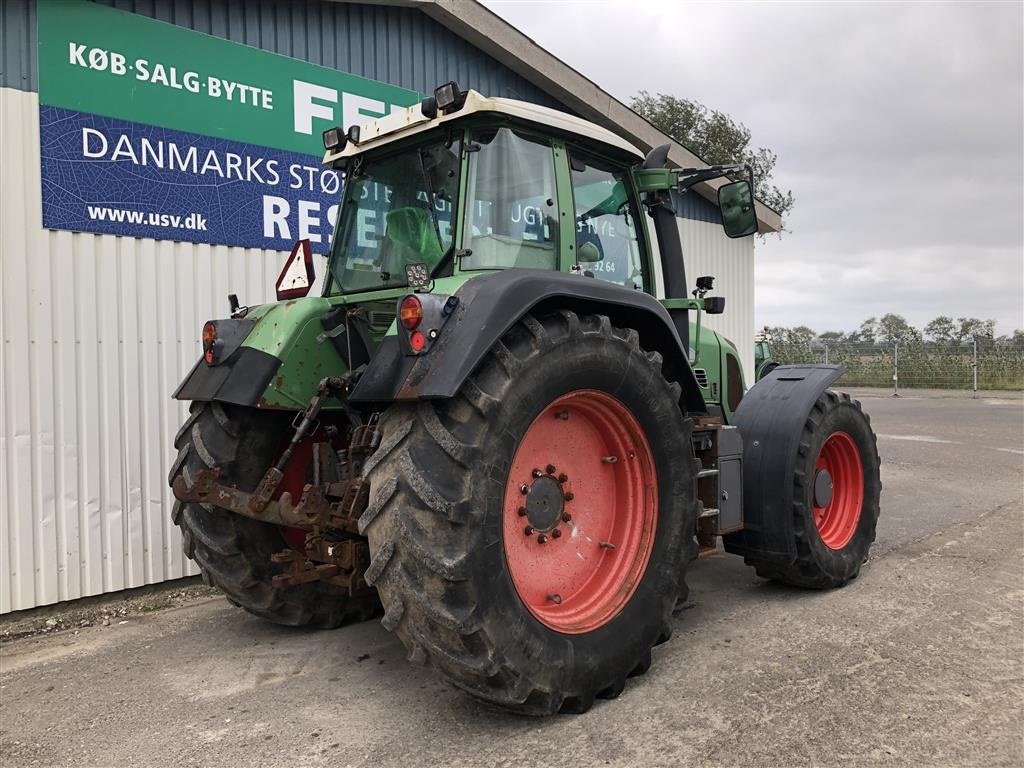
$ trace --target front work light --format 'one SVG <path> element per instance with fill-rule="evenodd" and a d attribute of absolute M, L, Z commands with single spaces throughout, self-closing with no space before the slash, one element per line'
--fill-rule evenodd
<path fill-rule="evenodd" d="M 334 127 L 323 131 L 323 140 L 324 146 L 326 151 L 338 151 L 342 150 L 347 142 L 347 138 L 340 127 Z"/>
<path fill-rule="evenodd" d="M 360 140 L 360 136 L 361 130 L 359 124 L 353 124 L 348 128 L 347 135 L 347 140 L 352 143 L 358 145 Z"/>
<path fill-rule="evenodd" d="M 460 109 L 465 102 L 465 93 L 461 91 L 458 85 L 455 81 L 450 81 L 434 89 L 434 97 L 437 107 L 442 113 Z"/>

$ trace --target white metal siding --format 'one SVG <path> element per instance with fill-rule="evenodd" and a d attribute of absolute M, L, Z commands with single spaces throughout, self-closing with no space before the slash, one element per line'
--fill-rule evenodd
<path fill-rule="evenodd" d="M 702 314 L 702 322 L 734 343 L 738 349 L 747 387 L 753 385 L 754 365 L 753 355 L 754 333 L 754 237 L 731 239 L 725 236 L 720 224 L 679 218 L 682 245 L 686 266 L 687 281 L 692 290 L 698 276 L 711 275 L 715 277 L 715 289 L 708 295 L 717 295 L 726 297 L 725 312 L 717 316 Z"/>
<path fill-rule="evenodd" d="M 198 357 L 200 328 L 204 320 L 226 315 L 228 292 L 236 292 L 245 304 L 267 301 L 284 256 L 278 252 L 43 230 L 41 223 L 38 94 L 0 87 L 0 337 L 0 588 L 0 613 L 146 584 L 198 573 L 182 553 L 177 528 L 170 522 L 171 497 L 165 476 L 173 458 L 172 440 L 185 414 L 185 406 L 169 398 L 172 391 Z"/>

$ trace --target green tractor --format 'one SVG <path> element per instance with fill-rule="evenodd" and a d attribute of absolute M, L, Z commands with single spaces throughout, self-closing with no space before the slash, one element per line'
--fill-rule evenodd
<path fill-rule="evenodd" d="M 491 704 L 528 715 L 586 711 L 597 698 L 612 698 L 651 664 L 653 647 L 670 639 L 673 609 L 687 597 L 686 571 L 700 548 L 715 549 L 718 539 L 766 578 L 803 587 L 832 589 L 856 577 L 874 539 L 881 487 L 875 437 L 859 403 L 827 388 L 841 372 L 837 366 L 783 366 L 746 391 L 735 347 L 701 324 L 702 314 L 724 310 L 707 277 L 689 295 L 672 196 L 714 177 L 743 175 L 718 189 L 724 229 L 733 238 L 757 231 L 749 169 L 739 165 L 670 170 L 665 146 L 645 155 L 613 133 L 567 114 L 516 101 L 487 98 L 449 82 L 420 104 L 362 126 L 325 131 L 325 164 L 347 176 L 320 296 L 307 296 L 314 274 L 308 243 L 298 243 L 278 281 L 278 302 L 244 309 L 233 296 L 231 317 L 204 324 L 202 356 L 174 394 L 192 403 L 169 475 L 186 553 L 231 602 L 280 624 L 331 627 L 383 611 L 382 624 L 399 637 L 412 661 L 429 665 L 457 687 Z"/>

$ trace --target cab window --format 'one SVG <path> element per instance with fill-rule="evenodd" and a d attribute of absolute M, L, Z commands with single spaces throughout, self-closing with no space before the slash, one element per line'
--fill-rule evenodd
<path fill-rule="evenodd" d="M 633 289 L 650 291 L 650 281 L 642 255 L 637 229 L 638 223 L 636 211 L 630 200 L 627 178 L 628 171 L 576 152 L 570 152 L 571 178 L 575 212 L 576 246 L 576 259 L 583 270 L 592 272 L 595 277 Z"/>
<path fill-rule="evenodd" d="M 555 270 L 558 264 L 558 233 L 554 157 L 551 145 L 504 127 L 474 132 L 468 147 L 468 176 L 463 248 L 471 253 L 461 258 L 461 270 L 521 267 Z"/>

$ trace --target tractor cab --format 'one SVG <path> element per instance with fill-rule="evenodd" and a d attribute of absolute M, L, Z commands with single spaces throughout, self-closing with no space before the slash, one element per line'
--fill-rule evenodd
<path fill-rule="evenodd" d="M 470 90 L 442 109 L 436 97 L 375 122 L 368 128 L 325 131 L 326 164 L 347 174 L 337 236 L 332 244 L 325 296 L 408 286 L 406 266 L 424 264 L 433 280 L 498 269 L 524 268 L 577 273 L 654 295 L 657 279 L 632 170 L 643 162 L 643 154 L 618 136 L 570 115 L 518 101 L 486 98 Z"/>

